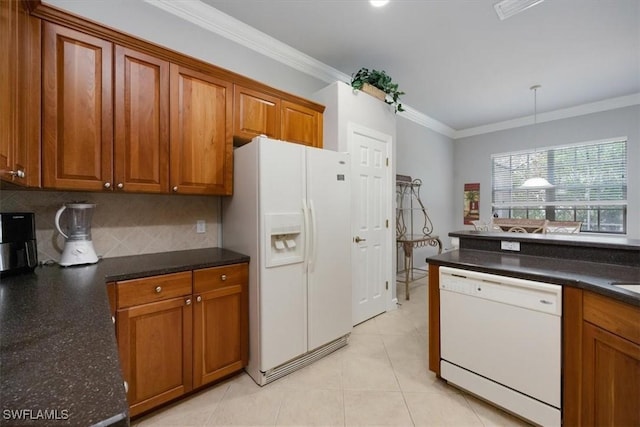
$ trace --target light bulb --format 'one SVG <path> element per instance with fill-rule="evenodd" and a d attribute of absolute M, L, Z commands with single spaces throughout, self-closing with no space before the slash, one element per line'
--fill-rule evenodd
<path fill-rule="evenodd" d="M 390 0 L 370 0 L 370 4 L 375 7 L 381 7 L 386 5 L 389 1 Z"/>

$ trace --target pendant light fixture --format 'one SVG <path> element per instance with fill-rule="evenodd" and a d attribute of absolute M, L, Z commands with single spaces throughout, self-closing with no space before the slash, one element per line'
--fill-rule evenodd
<path fill-rule="evenodd" d="M 524 189 L 545 189 L 552 188 L 555 186 L 547 181 L 544 177 L 533 177 L 526 180 L 519 188 Z M 538 85 L 534 85 L 529 88 L 534 91 L 534 122 L 533 126 L 534 136 L 534 144 L 536 143 L 535 138 L 535 129 L 537 122 L 537 90 L 542 86 Z"/>

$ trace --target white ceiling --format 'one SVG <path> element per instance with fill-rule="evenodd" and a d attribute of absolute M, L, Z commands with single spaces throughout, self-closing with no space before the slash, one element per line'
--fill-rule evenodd
<path fill-rule="evenodd" d="M 533 114 L 533 94 L 529 87 L 538 83 L 538 114 L 633 95 L 634 104 L 640 92 L 640 0 L 548 0 L 504 21 L 499 20 L 493 9 L 494 0 L 392 0 L 385 8 L 372 8 L 366 0 L 202 0 L 203 2 L 348 75 L 363 67 L 386 70 L 406 93 L 401 100 L 414 109 L 458 131 L 529 116 Z"/>

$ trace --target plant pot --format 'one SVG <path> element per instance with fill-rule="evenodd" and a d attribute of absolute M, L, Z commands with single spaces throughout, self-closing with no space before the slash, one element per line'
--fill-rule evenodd
<path fill-rule="evenodd" d="M 386 93 L 383 91 L 372 85 L 368 83 L 364 83 L 361 90 L 366 93 L 370 95 L 383 101 L 384 101 L 386 97 Z"/>

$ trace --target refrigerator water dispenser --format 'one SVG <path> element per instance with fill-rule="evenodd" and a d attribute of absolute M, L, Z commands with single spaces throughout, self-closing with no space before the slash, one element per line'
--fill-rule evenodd
<path fill-rule="evenodd" d="M 265 221 L 266 241 L 271 243 L 266 246 L 265 261 L 266 259 L 266 267 L 272 267 L 303 262 L 304 257 L 303 231 L 303 213 L 278 213 L 276 214 L 265 214 Z"/>

